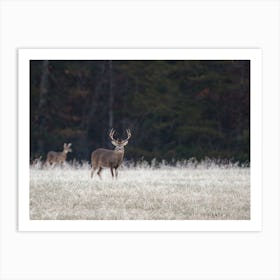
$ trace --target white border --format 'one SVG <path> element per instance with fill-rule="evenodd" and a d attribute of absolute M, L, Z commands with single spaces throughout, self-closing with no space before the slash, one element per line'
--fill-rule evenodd
<path fill-rule="evenodd" d="M 262 146 L 262 76 L 261 53 L 261 49 L 18 49 L 18 95 L 19 99 L 18 126 L 19 137 L 18 144 L 19 158 L 18 169 L 19 173 L 18 182 L 18 198 L 19 202 L 18 211 L 18 230 L 21 231 L 262 231 L 262 160 L 261 156 Z M 198 60 L 251 60 L 251 96 L 251 219 L 239 221 L 218 220 L 204 221 L 197 220 L 150 221 L 135 220 L 131 221 L 112 221 L 74 220 L 68 221 L 30 220 L 29 217 L 29 72 L 30 60 L 101 60 L 105 59 L 126 60 Z"/>

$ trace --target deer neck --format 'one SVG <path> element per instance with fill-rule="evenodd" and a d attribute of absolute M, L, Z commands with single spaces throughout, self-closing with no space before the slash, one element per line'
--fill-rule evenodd
<path fill-rule="evenodd" d="M 118 157 L 123 158 L 124 154 L 124 148 L 120 148 L 116 147 L 114 151 L 115 153 Z"/>

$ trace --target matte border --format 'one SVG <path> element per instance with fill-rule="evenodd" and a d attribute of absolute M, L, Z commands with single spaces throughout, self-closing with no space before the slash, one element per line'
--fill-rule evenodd
<path fill-rule="evenodd" d="M 148 49 L 139 49 L 135 48 L 125 49 L 120 48 L 116 49 L 105 48 L 103 49 L 18 49 L 18 98 L 19 102 L 18 119 L 18 133 L 19 137 L 18 146 L 19 155 L 18 168 L 19 179 L 18 192 L 18 231 L 78 231 L 122 231 L 262 231 L 262 225 L 262 126 L 260 125 L 262 122 L 262 53 L 261 49 L 169 49 L 165 48 L 157 49 L 152 48 Z M 104 220 L 29 220 L 29 213 L 29 112 L 30 60 L 105 60 L 109 59 L 122 60 L 231 60 L 251 60 L 250 94 L 251 118 L 250 126 L 251 172 L 251 220 L 161 220 L 157 221 L 149 220 L 116 220 L 116 221 Z"/>

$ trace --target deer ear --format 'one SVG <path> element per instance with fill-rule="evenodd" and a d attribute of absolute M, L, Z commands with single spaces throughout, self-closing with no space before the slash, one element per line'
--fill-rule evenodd
<path fill-rule="evenodd" d="M 69 143 L 68 146 L 68 148 L 71 147 L 72 143 Z"/>
<path fill-rule="evenodd" d="M 65 142 L 63 146 L 64 148 L 68 146 L 67 145 Z"/>
<path fill-rule="evenodd" d="M 113 139 L 111 142 L 114 146 L 118 146 L 118 145 Z"/>
<path fill-rule="evenodd" d="M 124 141 L 123 143 L 122 141 L 122 146 L 124 146 L 128 144 L 128 141 Z"/>

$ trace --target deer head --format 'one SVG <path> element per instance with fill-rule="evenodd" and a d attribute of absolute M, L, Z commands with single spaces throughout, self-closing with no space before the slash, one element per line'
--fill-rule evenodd
<path fill-rule="evenodd" d="M 65 143 L 64 143 L 63 147 L 63 151 L 66 155 L 68 152 L 72 152 L 72 149 L 70 148 L 72 144 L 72 143 L 67 144 Z"/>
<path fill-rule="evenodd" d="M 128 144 L 128 140 L 130 139 L 131 135 L 131 133 L 129 129 L 126 130 L 127 134 L 127 138 L 123 140 L 115 139 L 114 136 L 115 131 L 112 128 L 109 134 L 110 140 L 111 138 L 111 143 L 115 146 L 115 150 L 118 151 L 122 151 L 124 150 L 124 146 Z"/>

